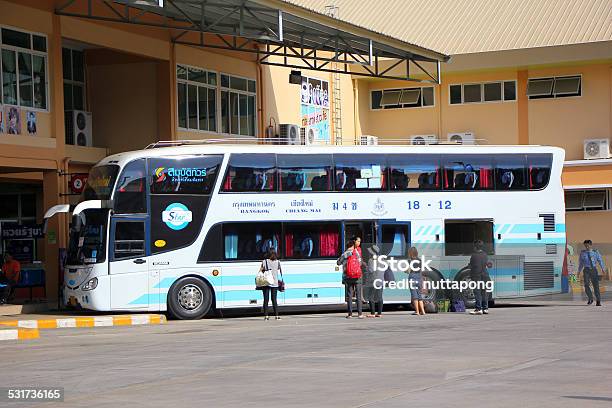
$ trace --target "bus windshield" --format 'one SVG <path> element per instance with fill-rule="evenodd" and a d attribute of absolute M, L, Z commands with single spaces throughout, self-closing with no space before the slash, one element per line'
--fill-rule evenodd
<path fill-rule="evenodd" d="M 113 189 L 119 170 L 119 166 L 115 165 L 102 165 L 91 168 L 87 181 L 81 196 L 81 201 L 90 200 L 109 200 L 111 196 Z"/>
<path fill-rule="evenodd" d="M 106 256 L 106 229 L 109 209 L 90 209 L 84 211 L 85 219 L 85 223 L 80 226 L 78 220 L 73 220 L 70 231 L 68 252 L 67 255 L 67 265 L 81 265 L 99 263 L 105 262 Z"/>

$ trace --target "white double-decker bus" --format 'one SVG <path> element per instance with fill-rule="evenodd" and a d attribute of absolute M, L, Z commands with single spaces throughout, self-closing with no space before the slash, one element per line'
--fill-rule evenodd
<path fill-rule="evenodd" d="M 411 245 L 432 260 L 433 271 L 425 273 L 428 280 L 469 280 L 468 261 L 476 238 L 484 241 L 492 263 L 490 274 L 495 284 L 494 298 L 511 298 L 560 292 L 565 242 L 564 202 L 561 175 L 564 153 L 561 148 L 538 146 L 317 146 L 309 147 L 280 145 L 204 144 L 175 142 L 158 144 L 144 150 L 111 155 L 92 168 L 79 204 L 74 208 L 58 205 L 46 213 L 73 212 L 63 293 L 65 303 L 93 310 L 166 311 L 180 319 L 199 319 L 213 309 L 262 306 L 262 294 L 254 289 L 254 277 L 266 252 L 273 247 L 281 257 L 287 290 L 279 295 L 279 304 L 298 306 L 344 303 L 345 299 L 342 272 L 335 262 L 347 240 L 357 235 L 366 243 L 376 244 L 384 253 L 402 259 Z M 409 290 L 385 288 L 385 303 L 410 302 Z M 436 299 L 450 294 L 443 290 L 431 290 L 426 295 Z M 404 279 L 403 273 L 395 273 L 394 280 Z"/>

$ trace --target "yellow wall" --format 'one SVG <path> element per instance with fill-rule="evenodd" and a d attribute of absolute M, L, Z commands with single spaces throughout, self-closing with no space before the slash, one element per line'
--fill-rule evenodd
<path fill-rule="evenodd" d="M 91 109 L 95 114 L 92 120 L 94 140 L 94 146 L 110 148 L 111 153 L 142 149 L 148 144 L 159 140 L 157 116 L 157 67 L 155 62 L 103 65 L 89 66 L 88 71 Z"/>
<path fill-rule="evenodd" d="M 535 144 L 554 145 L 563 147 L 566 151 L 566 160 L 572 160 L 583 159 L 583 140 L 593 138 L 610 138 L 612 134 L 610 121 L 612 112 L 611 103 L 611 71 L 610 64 L 597 64 L 581 66 L 565 66 L 542 69 L 529 69 L 530 78 L 539 77 L 582 74 L 582 97 L 529 100 L 529 132 L 530 142 Z"/>

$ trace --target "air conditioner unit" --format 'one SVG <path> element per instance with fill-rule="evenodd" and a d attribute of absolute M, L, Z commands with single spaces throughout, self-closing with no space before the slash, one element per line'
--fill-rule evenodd
<path fill-rule="evenodd" d="M 456 144 L 468 145 L 472 145 L 476 144 L 474 133 L 470 132 L 456 132 L 452 133 L 448 133 L 447 137 L 448 142 Z"/>
<path fill-rule="evenodd" d="M 71 111 L 65 111 L 65 126 L 66 144 L 90 147 L 93 146 L 92 139 L 92 113 L 83 111 L 73 110 Z"/>
<path fill-rule="evenodd" d="M 437 135 L 433 134 L 428 134 L 424 135 L 414 135 L 410 136 L 410 144 L 415 145 L 429 145 L 438 144 L 438 139 Z"/>
<path fill-rule="evenodd" d="M 304 145 L 308 145 L 308 146 L 317 144 L 317 142 L 319 138 L 319 129 L 314 127 L 302 127 L 301 130 L 301 143 Z"/>
<path fill-rule="evenodd" d="M 299 125 L 291 124 L 279 124 L 281 144 L 297 145 L 301 144 L 300 129 Z"/>
<path fill-rule="evenodd" d="M 595 159 L 610 158 L 610 139 L 585 139 L 583 145 L 584 159 L 588 160 L 591 159 Z"/>
<path fill-rule="evenodd" d="M 378 145 L 378 138 L 377 136 L 363 135 L 360 138 L 360 145 Z"/>

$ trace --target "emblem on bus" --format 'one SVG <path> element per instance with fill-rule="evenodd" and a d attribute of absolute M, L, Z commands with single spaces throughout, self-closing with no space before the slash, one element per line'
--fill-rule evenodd
<path fill-rule="evenodd" d="M 192 212 L 184 205 L 180 203 L 172 203 L 166 207 L 166 208 L 162 213 L 162 221 L 170 228 L 174 230 L 181 230 L 185 228 L 192 220 Z"/>
<path fill-rule="evenodd" d="M 371 212 L 373 215 L 380 216 L 386 215 L 388 211 L 385 209 L 385 205 L 384 204 L 380 198 L 377 198 L 376 202 L 374 204 L 373 208 Z"/>

